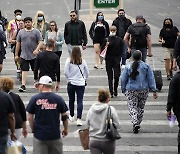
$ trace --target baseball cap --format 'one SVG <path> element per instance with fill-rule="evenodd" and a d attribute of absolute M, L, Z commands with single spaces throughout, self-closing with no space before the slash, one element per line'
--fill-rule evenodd
<path fill-rule="evenodd" d="M 144 19 L 143 15 L 137 15 L 136 17 L 136 21 L 138 19 Z"/>
<path fill-rule="evenodd" d="M 42 76 L 39 81 L 38 84 L 40 84 L 52 86 L 52 79 L 48 76 Z"/>

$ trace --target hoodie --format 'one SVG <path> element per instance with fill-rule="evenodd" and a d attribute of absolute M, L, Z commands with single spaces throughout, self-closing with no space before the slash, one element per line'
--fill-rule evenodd
<path fill-rule="evenodd" d="M 105 130 L 106 128 L 106 121 L 108 108 L 108 104 L 106 103 L 96 102 L 98 103 L 93 104 L 89 110 L 86 119 L 86 121 L 89 128 L 89 132 L 90 140 L 107 141 L 109 141 L 110 140 L 106 138 Z M 119 120 L 119 118 L 114 107 L 110 106 L 111 108 L 111 110 L 112 118 L 118 129 L 120 129 Z"/>

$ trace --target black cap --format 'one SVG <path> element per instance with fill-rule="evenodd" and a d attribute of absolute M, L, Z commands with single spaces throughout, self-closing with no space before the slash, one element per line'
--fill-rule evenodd
<path fill-rule="evenodd" d="M 24 20 L 24 22 L 29 21 L 33 22 L 32 21 L 32 18 L 30 17 L 25 17 Z"/>
<path fill-rule="evenodd" d="M 15 15 L 18 11 L 19 12 L 22 14 L 22 10 L 18 9 L 17 8 L 14 12 Z"/>

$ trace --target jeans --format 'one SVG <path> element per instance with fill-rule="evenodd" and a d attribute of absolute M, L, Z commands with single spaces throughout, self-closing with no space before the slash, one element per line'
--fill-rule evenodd
<path fill-rule="evenodd" d="M 0 137 L 0 154 L 5 154 L 6 153 L 7 145 L 8 136 L 6 135 L 7 136 Z"/>
<path fill-rule="evenodd" d="M 142 61 L 145 62 L 146 62 L 147 52 L 147 48 L 140 48 L 138 49 L 132 48 L 131 52 L 131 56 L 135 50 L 140 50 L 142 54 Z"/>
<path fill-rule="evenodd" d="M 68 83 L 67 89 L 69 98 L 69 104 L 70 114 L 72 118 L 74 115 L 74 110 L 75 96 L 75 92 L 77 95 L 77 118 L 81 119 L 82 115 L 83 105 L 83 95 L 84 97 L 85 86 L 81 86 L 71 85 L 73 84 Z"/>

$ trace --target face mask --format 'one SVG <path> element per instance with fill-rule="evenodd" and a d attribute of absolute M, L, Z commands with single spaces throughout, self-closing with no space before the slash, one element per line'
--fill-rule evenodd
<path fill-rule="evenodd" d="M 17 15 L 16 18 L 17 20 L 21 20 L 21 15 Z"/>
<path fill-rule="evenodd" d="M 125 15 L 119 15 L 120 20 L 121 19 L 124 19 Z"/>
<path fill-rule="evenodd" d="M 102 16 L 98 16 L 98 20 L 101 21 L 105 18 Z"/>
<path fill-rule="evenodd" d="M 167 28 L 171 28 L 173 26 L 170 24 L 165 24 L 166 29 Z"/>
<path fill-rule="evenodd" d="M 110 35 L 108 36 L 116 36 L 116 32 L 110 32 Z"/>
<path fill-rule="evenodd" d="M 42 21 L 43 19 L 43 17 L 38 17 L 38 21 Z"/>

